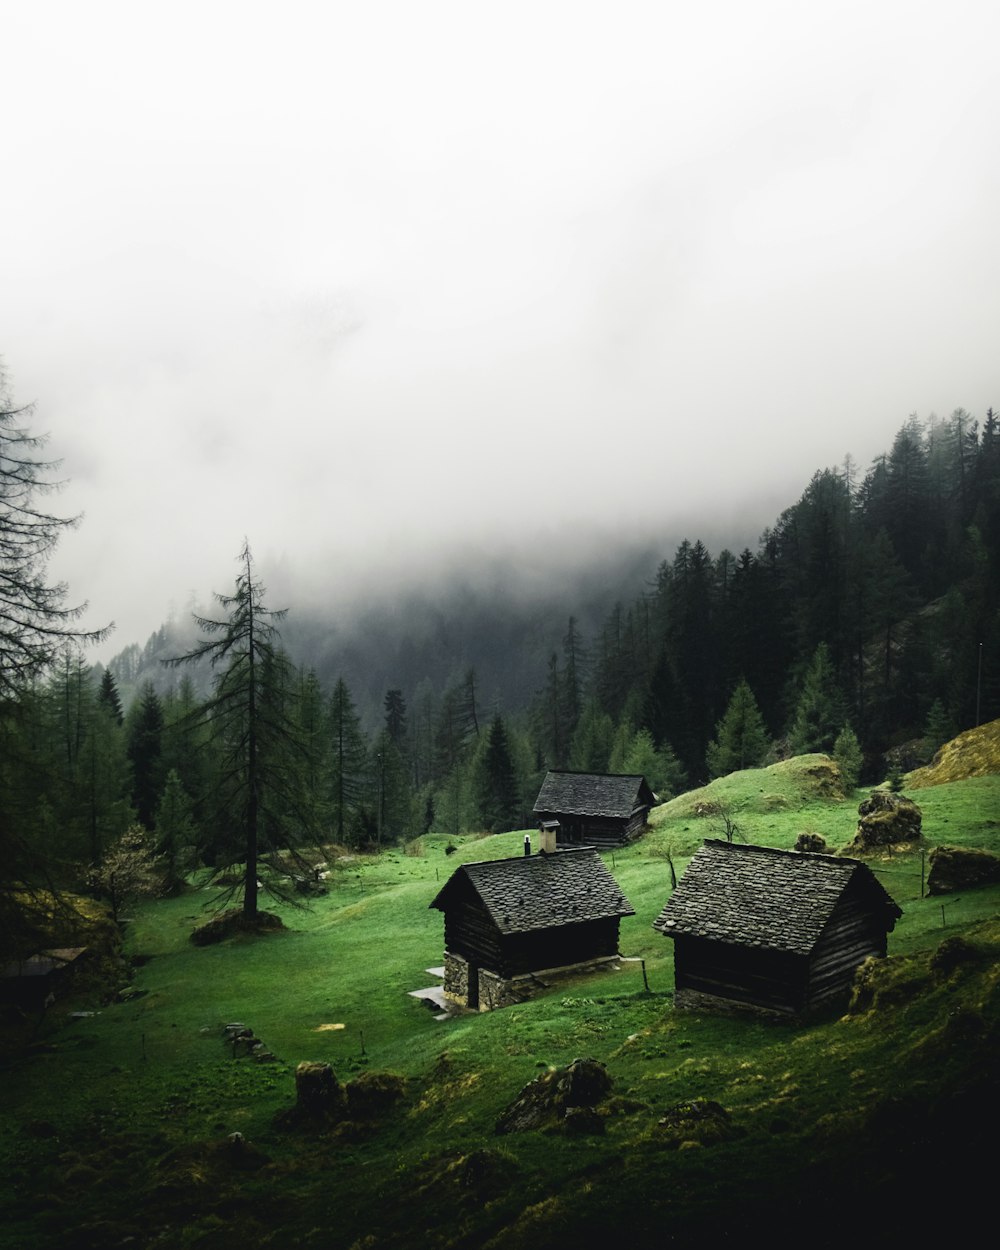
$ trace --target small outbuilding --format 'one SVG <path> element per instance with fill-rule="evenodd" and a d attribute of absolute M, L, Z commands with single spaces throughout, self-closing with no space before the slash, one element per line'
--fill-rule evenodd
<path fill-rule="evenodd" d="M 558 977 L 613 963 L 618 959 L 620 918 L 635 914 L 617 882 L 591 846 L 464 865 L 456 870 L 429 906 L 445 914 L 444 994 L 452 1002 L 472 1009 L 489 1010 L 529 998 Z"/>
<path fill-rule="evenodd" d="M 11 962 L 0 969 L 0 1001 L 13 1003 L 23 1008 L 40 1009 L 65 988 L 87 952 L 87 947 L 48 949 L 24 959 Z"/>
<path fill-rule="evenodd" d="M 547 823 L 555 825 L 558 845 L 576 845 L 615 846 L 627 844 L 638 836 L 645 825 L 649 811 L 657 800 L 643 775 L 601 774 L 555 770 L 548 772 L 541 786 L 533 811 L 540 826 Z"/>
<path fill-rule="evenodd" d="M 815 1014 L 846 1002 L 857 966 L 870 956 L 885 957 L 888 936 L 902 912 L 865 863 L 849 858 L 709 840 L 697 851 L 653 927 L 674 941 L 675 1006 L 679 1008 L 747 1011 L 762 1015 L 795 1018 Z"/>

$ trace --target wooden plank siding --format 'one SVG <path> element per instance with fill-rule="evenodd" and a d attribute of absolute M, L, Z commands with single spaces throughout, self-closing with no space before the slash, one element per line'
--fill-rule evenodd
<path fill-rule="evenodd" d="M 708 840 L 696 853 L 653 927 L 674 941 L 676 1005 L 687 1007 L 721 1005 L 787 1016 L 803 1016 L 827 1010 L 848 997 L 856 968 L 870 956 L 885 957 L 888 933 L 902 912 L 865 864 L 851 858 Z"/>
<path fill-rule="evenodd" d="M 592 845 L 607 848 L 623 845 L 637 838 L 644 828 L 650 808 L 657 799 L 643 776 L 636 774 L 595 774 L 551 769 L 542 783 L 533 811 L 539 823 L 558 822 L 557 841 L 560 846 Z"/>
<path fill-rule="evenodd" d="M 613 958 L 618 954 L 620 919 L 635 914 L 619 885 L 591 846 L 534 855 L 468 864 L 458 867 L 430 905 L 443 912 L 446 967 L 446 991 L 471 1006 L 479 1006 L 479 992 L 485 983 L 491 987 L 487 997 L 492 1004 L 506 1002 L 511 981 L 543 970 L 562 969 Z"/>
<path fill-rule="evenodd" d="M 807 960 L 802 956 L 776 951 L 759 951 L 702 938 L 678 936 L 675 940 L 675 990 L 689 990 L 742 1004 L 759 1006 L 783 1014 L 793 1015 L 802 1010 L 806 1003 L 808 980 Z"/>
<path fill-rule="evenodd" d="M 858 891 L 853 891 L 842 899 L 833 912 L 812 954 L 809 964 L 809 981 L 806 1005 L 810 1011 L 820 1010 L 848 996 L 856 967 L 869 956 L 885 957 L 887 950 L 887 933 L 873 923 L 870 911 L 865 909 Z"/>

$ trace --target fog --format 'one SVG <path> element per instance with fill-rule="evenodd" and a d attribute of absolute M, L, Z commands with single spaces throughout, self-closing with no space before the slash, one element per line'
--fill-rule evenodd
<path fill-rule="evenodd" d="M 232 587 L 243 537 L 285 603 L 342 612 L 417 581 L 524 576 L 525 594 L 619 544 L 675 543 L 685 534 L 735 548 L 753 540 L 820 468 L 881 454 L 905 418 L 998 404 L 1000 123 L 994 67 L 1000 12 L 993 3 L 512 3 L 332 3 L 7 6 L 4 16 L 4 227 L 0 234 L 0 350 L 16 400 L 30 403 L 68 482 L 57 505 L 84 520 L 61 544 L 50 571 L 90 604 L 87 624 L 118 623 L 100 657 L 143 639 L 170 614 Z"/>

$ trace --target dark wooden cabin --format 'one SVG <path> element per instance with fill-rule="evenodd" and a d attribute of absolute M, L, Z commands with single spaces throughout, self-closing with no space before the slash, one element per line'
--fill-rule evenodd
<path fill-rule="evenodd" d="M 89 948 L 83 947 L 48 949 L 21 960 L 13 961 L 0 969 L 0 1001 L 13 1003 L 24 1008 L 41 1009 L 48 999 L 64 991 Z"/>
<path fill-rule="evenodd" d="M 785 1017 L 803 1017 L 840 1005 L 847 999 L 856 967 L 869 956 L 885 957 L 888 935 L 902 912 L 865 864 L 854 859 L 709 840 L 695 853 L 678 885 L 653 927 L 674 941 L 675 1005 L 682 1008 L 745 1010 Z"/>
<path fill-rule="evenodd" d="M 620 919 L 635 914 L 620 887 L 592 846 L 460 866 L 429 905 L 445 914 L 445 995 L 464 1006 L 485 1010 L 525 999 L 539 988 L 538 973 L 570 969 L 617 957 Z"/>
<path fill-rule="evenodd" d="M 600 846 L 624 845 L 639 835 L 657 798 L 642 775 L 600 774 L 566 771 L 549 771 L 542 784 L 533 811 L 540 825 L 546 822 L 558 822 L 557 841 L 559 845 L 586 844 Z"/>

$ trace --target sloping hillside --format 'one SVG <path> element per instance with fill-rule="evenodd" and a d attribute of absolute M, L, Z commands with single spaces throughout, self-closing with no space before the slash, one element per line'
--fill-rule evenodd
<path fill-rule="evenodd" d="M 907 775 L 906 782 L 907 789 L 917 789 L 974 777 L 1000 773 L 1000 720 L 995 720 L 985 725 L 963 732 L 940 748 L 929 765 L 915 770 Z"/>

